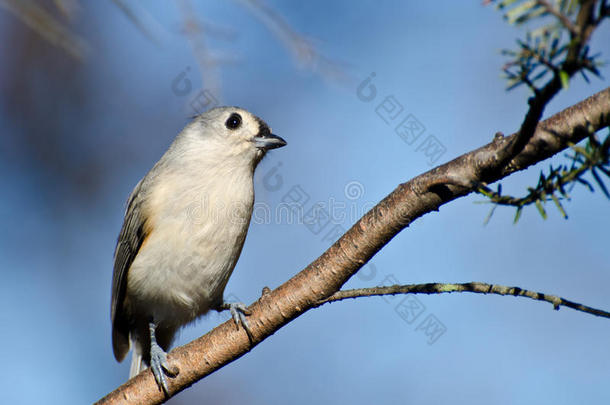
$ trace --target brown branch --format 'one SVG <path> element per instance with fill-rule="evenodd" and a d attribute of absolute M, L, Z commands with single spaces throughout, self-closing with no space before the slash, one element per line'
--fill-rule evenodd
<path fill-rule="evenodd" d="M 553 6 L 549 1 L 545 0 L 537 0 L 537 4 L 544 8 L 546 12 L 552 15 L 558 19 L 565 28 L 569 30 L 572 35 L 578 35 L 578 29 L 566 15 L 562 13 Z"/>
<path fill-rule="evenodd" d="M 496 155 L 517 135 L 506 137 L 496 136 L 492 142 L 433 169 L 399 186 L 366 214 L 321 256 L 295 276 L 273 291 L 264 290 L 262 297 L 248 308 L 252 313 L 248 318 L 253 337 L 251 342 L 244 330 L 236 328 L 232 320 L 224 323 L 205 335 L 171 352 L 168 357 L 169 362 L 180 369 L 179 376 L 169 379 L 170 393 L 176 394 L 211 373 L 239 358 L 283 326 L 333 294 L 387 243 L 411 222 L 453 200 L 473 192 L 477 184 L 493 182 L 541 161 L 565 149 L 569 143 L 578 143 L 592 132 L 610 126 L 610 87 L 540 123 L 533 136 L 523 150 L 504 167 L 494 167 L 497 163 Z M 165 400 L 150 371 L 146 370 L 100 400 L 98 404 L 158 404 Z"/>
<path fill-rule="evenodd" d="M 562 82 L 559 71 L 553 69 L 554 75 L 542 89 L 535 91 L 535 96 L 529 99 L 529 108 L 518 132 L 518 136 L 514 137 L 512 142 L 497 154 L 498 162 L 496 167 L 503 167 L 523 150 L 533 135 L 547 105 L 550 101 L 562 88 Z M 582 0 L 576 19 L 575 31 L 570 33 L 571 40 L 568 48 L 566 57 L 559 70 L 571 77 L 584 68 L 586 60 L 582 59 L 582 51 L 590 39 L 598 22 L 593 19 L 595 0 Z M 534 84 L 528 83 L 531 89 Z"/>
<path fill-rule="evenodd" d="M 491 294 L 517 296 L 530 298 L 534 300 L 550 302 L 555 310 L 559 310 L 560 306 L 564 306 L 579 311 L 601 317 L 610 318 L 610 313 L 581 304 L 553 295 L 526 290 L 519 287 L 510 287 L 492 284 L 477 282 L 470 282 L 468 283 L 453 284 L 445 283 L 433 283 L 406 285 L 398 285 L 356 289 L 338 291 L 329 297 L 318 302 L 315 307 L 328 303 L 353 298 L 377 296 L 403 294 L 437 294 L 459 292 L 468 292 L 484 294 Z"/>

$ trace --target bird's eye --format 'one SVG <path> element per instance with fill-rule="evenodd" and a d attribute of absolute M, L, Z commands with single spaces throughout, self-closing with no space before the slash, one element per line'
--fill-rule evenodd
<path fill-rule="evenodd" d="M 233 113 L 227 120 L 225 124 L 226 127 L 233 130 L 238 128 L 241 126 L 242 120 L 241 116 L 237 113 Z"/>

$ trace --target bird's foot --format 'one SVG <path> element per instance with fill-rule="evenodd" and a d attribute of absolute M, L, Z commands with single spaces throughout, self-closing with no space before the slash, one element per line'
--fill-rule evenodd
<path fill-rule="evenodd" d="M 166 375 L 170 377 L 175 377 L 179 372 L 174 368 L 170 367 L 167 361 L 167 355 L 163 349 L 155 343 L 151 347 L 151 352 L 150 367 L 156 381 L 160 389 L 162 389 L 165 395 L 169 397 L 169 391 L 167 383 Z"/>
<path fill-rule="evenodd" d="M 170 377 L 175 377 L 179 372 L 177 368 L 170 367 L 167 361 L 167 354 L 158 344 L 155 339 L 153 326 L 151 324 L 151 339 L 150 362 L 150 368 L 159 387 L 167 397 L 170 397 L 167 382 L 166 375 Z"/>
<path fill-rule="evenodd" d="M 240 324 L 243 326 L 250 340 L 252 340 L 252 335 L 249 324 L 246 317 L 248 314 L 249 316 L 251 312 L 247 309 L 246 305 L 240 302 L 236 303 L 232 303 L 224 302 L 219 309 L 222 310 L 229 310 L 234 321 L 238 328 Z"/>

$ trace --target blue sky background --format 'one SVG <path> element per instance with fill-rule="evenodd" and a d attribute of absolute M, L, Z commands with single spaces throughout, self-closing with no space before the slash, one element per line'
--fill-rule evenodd
<path fill-rule="evenodd" d="M 111 351 L 109 310 L 113 252 L 127 196 L 193 114 L 190 103 L 205 86 L 183 27 L 183 17 L 173 2 L 154 1 L 138 10 L 147 12 L 159 45 L 145 37 L 112 2 L 87 2 L 73 28 L 91 44 L 90 57 L 81 65 L 45 42 L 4 9 L 0 9 L 0 92 L 0 222 L 0 308 L 2 359 L 0 386 L 6 403 L 91 403 L 126 381 L 129 361 L 117 365 Z M 256 171 L 256 201 L 275 209 L 296 185 L 310 196 L 305 211 L 316 202 L 343 202 L 349 215 L 316 234 L 303 224 L 280 221 L 252 224 L 244 250 L 225 293 L 249 303 L 257 299 L 263 286 L 277 287 L 320 255 L 330 244 L 326 235 L 334 224 L 348 228 L 362 212 L 405 181 L 431 168 L 425 154 L 403 141 L 374 111 L 387 95 L 404 105 L 404 115 L 412 114 L 447 148 L 437 164 L 489 142 L 496 131 L 511 133 L 517 130 L 527 106 L 527 91 L 520 89 L 507 93 L 499 72 L 504 60 L 498 50 L 511 46 L 522 32 L 504 23 L 499 12 L 478 2 L 317 1 L 268 3 L 298 32 L 312 40 L 319 52 L 342 66 L 346 79 L 337 81 L 299 65 L 279 37 L 238 2 L 201 1 L 194 9 L 215 31 L 205 37 L 212 53 L 231 60 L 217 70 L 222 90 L 215 93 L 222 104 L 239 105 L 261 116 L 289 145 L 268 155 Z M 406 297 L 361 299 L 324 306 L 298 318 L 244 356 L 169 401 L 174 404 L 209 403 L 400 403 L 433 404 L 451 401 L 476 404 L 549 403 L 608 403 L 610 321 L 566 309 L 553 311 L 551 305 L 521 298 L 456 294 L 415 297 L 424 310 L 417 319 L 404 321 L 395 310 Z M 512 285 L 557 295 L 603 309 L 610 309 L 607 287 L 610 282 L 609 207 L 606 197 L 577 186 L 565 206 L 570 220 L 564 220 L 552 206 L 544 222 L 534 208 L 526 209 L 518 225 L 512 225 L 513 209 L 498 209 L 488 226 L 482 224 L 490 206 L 474 204 L 481 196 L 461 198 L 416 221 L 387 245 L 346 287 L 353 288 L 389 283 L 456 282 L 476 281 Z M 608 86 L 608 80 L 593 79 L 591 85 L 578 78 L 548 106 L 546 117 Z M 544 163 L 504 181 L 504 190 L 518 194 L 536 182 Z M 227 318 L 214 313 L 182 331 L 177 344 L 185 344 Z M 432 345 L 419 325 L 431 314 L 447 329 Z M 377 98 L 367 103 L 356 97 L 357 86 L 373 71 Z M 609 57 L 608 23 L 595 33 L 591 47 Z M 172 91 L 173 79 L 186 70 L 193 90 L 181 96 Z M 345 193 L 347 184 L 356 185 L 359 196 L 353 200 Z"/>

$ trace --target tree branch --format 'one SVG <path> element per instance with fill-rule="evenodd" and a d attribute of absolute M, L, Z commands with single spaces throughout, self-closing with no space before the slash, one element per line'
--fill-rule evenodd
<path fill-rule="evenodd" d="M 559 310 L 561 305 L 575 310 L 601 317 L 610 318 L 610 313 L 581 304 L 553 295 L 546 294 L 523 289 L 519 287 L 510 287 L 492 284 L 477 282 L 470 282 L 468 283 L 453 284 L 445 283 L 434 283 L 385 286 L 338 291 L 329 297 L 318 302 L 314 307 L 318 307 L 324 304 L 352 298 L 389 295 L 404 294 L 435 294 L 459 292 L 473 292 L 471 293 L 506 295 L 525 297 L 540 301 L 545 301 L 553 304 L 554 310 Z"/>
<path fill-rule="evenodd" d="M 578 35 L 578 29 L 566 15 L 562 13 L 558 10 L 547 0 L 537 0 L 537 4 L 543 7 L 546 11 L 548 13 L 552 15 L 558 19 L 565 28 L 569 30 L 572 35 Z"/>
<path fill-rule="evenodd" d="M 543 88 L 535 91 L 535 96 L 529 99 L 529 108 L 519 130 L 511 143 L 506 146 L 504 150 L 497 154 L 499 161 L 497 166 L 502 167 L 516 156 L 527 144 L 534 133 L 546 106 L 555 95 L 560 91 L 563 86 L 560 71 L 570 77 L 585 68 L 586 55 L 582 55 L 582 51 L 590 39 L 598 21 L 593 19 L 595 0 L 582 0 L 576 19 L 576 26 L 570 32 L 571 40 L 569 44 L 566 57 L 559 71 L 553 69 L 553 76 Z M 529 87 L 535 89 L 532 82 L 526 82 Z"/>
<path fill-rule="evenodd" d="M 232 320 L 225 322 L 207 334 L 171 352 L 168 357 L 170 364 L 179 367 L 181 373 L 168 381 L 171 394 L 176 394 L 209 374 L 244 355 L 259 343 L 289 322 L 340 290 L 343 284 L 396 235 L 416 219 L 455 199 L 473 192 L 478 184 L 493 182 L 541 161 L 565 149 L 569 143 L 576 144 L 590 134 L 610 125 L 610 87 L 540 123 L 526 145 L 507 165 L 499 166 L 497 156 L 516 135 L 506 137 L 496 136 L 492 142 L 433 169 L 399 186 L 366 214 L 321 256 L 292 278 L 273 291 L 265 291 L 261 298 L 248 308 L 252 313 L 248 318 L 253 337 L 251 342 L 244 330 L 236 327 Z M 166 400 L 148 369 L 97 402 L 101 404 L 157 404 Z"/>

